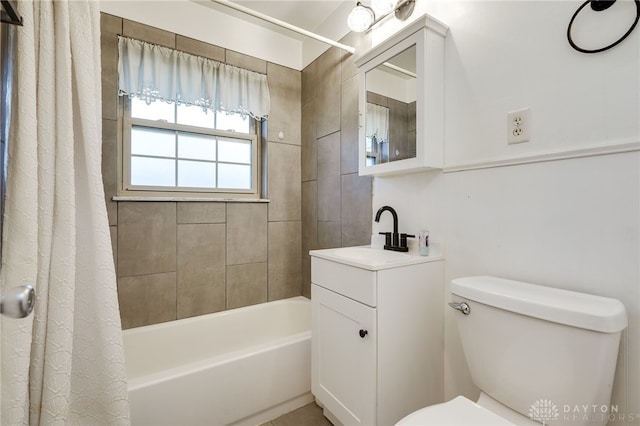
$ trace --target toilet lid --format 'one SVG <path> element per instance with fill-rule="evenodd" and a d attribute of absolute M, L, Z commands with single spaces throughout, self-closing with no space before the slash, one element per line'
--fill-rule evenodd
<path fill-rule="evenodd" d="M 451 426 L 491 426 L 514 425 L 502 417 L 480 406 L 474 402 L 462 396 L 459 396 L 447 402 L 427 407 L 414 412 L 401 419 L 396 425 L 399 426 L 424 426 L 428 425 Z"/>

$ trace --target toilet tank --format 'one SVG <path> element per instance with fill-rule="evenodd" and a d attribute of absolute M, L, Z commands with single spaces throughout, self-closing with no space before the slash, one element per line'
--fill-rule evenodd
<path fill-rule="evenodd" d="M 456 279 L 451 282 L 451 291 L 454 302 L 466 302 L 471 309 L 468 315 L 456 311 L 456 316 L 461 340 L 473 381 L 482 391 L 501 403 L 523 415 L 548 425 L 605 425 L 611 412 L 610 401 L 621 332 L 627 325 L 626 310 L 619 300 L 493 277 L 480 276 Z"/>

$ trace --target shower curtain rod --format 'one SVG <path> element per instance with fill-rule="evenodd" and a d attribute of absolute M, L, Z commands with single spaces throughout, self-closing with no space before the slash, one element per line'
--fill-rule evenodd
<path fill-rule="evenodd" d="M 319 41 L 341 49 L 351 53 L 355 53 L 355 48 L 335 41 L 320 35 L 269 16 L 253 10 L 244 6 L 234 3 L 229 0 L 211 0 L 214 2 L 260 19 L 281 27 L 295 32 Z"/>

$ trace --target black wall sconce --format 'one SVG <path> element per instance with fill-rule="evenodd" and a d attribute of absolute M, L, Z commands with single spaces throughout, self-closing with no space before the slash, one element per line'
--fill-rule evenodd
<path fill-rule="evenodd" d="M 617 0 L 587 0 L 577 9 L 570 21 L 567 31 L 567 36 L 569 44 L 576 50 L 583 53 L 598 53 L 612 48 L 622 42 L 634 30 L 640 19 L 640 0 L 634 0 L 636 8 L 636 16 L 634 22 L 624 35 L 616 41 L 607 46 L 596 49 L 585 49 L 580 47 L 573 41 L 571 33 L 572 26 L 577 15 L 589 4 L 592 10 L 598 12 L 603 11 L 611 7 Z"/>

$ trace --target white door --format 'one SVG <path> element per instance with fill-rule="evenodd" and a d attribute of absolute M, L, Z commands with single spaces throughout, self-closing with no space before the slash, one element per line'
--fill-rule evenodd
<path fill-rule="evenodd" d="M 345 425 L 375 425 L 376 389 L 376 318 L 375 309 L 314 284 L 312 288 L 312 392 L 323 406 Z"/>

